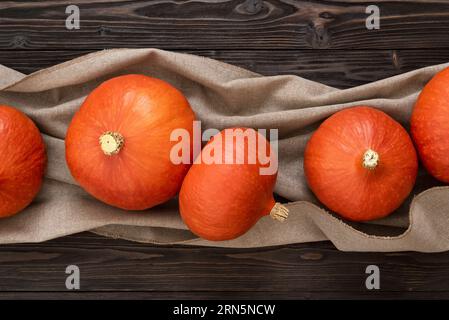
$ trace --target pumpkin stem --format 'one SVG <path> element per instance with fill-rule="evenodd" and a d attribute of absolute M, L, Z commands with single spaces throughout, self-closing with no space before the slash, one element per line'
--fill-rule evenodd
<path fill-rule="evenodd" d="M 364 153 L 363 158 L 363 167 L 368 169 L 371 170 L 375 169 L 378 165 L 379 161 L 379 157 L 378 153 L 371 149 L 369 149 Z"/>
<path fill-rule="evenodd" d="M 119 153 L 119 152 L 122 147 L 124 143 L 124 138 L 121 134 L 117 132 L 107 131 L 101 135 L 99 139 L 99 143 L 103 152 L 107 155 L 110 156 Z"/>
<path fill-rule="evenodd" d="M 282 222 L 286 220 L 288 216 L 289 212 L 289 209 L 280 203 L 276 202 L 271 211 L 270 210 L 270 215 L 272 218 Z"/>

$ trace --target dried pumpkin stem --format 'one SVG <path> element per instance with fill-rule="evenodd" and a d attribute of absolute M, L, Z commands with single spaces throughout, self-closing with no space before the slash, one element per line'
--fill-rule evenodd
<path fill-rule="evenodd" d="M 276 202 L 271 211 L 270 210 L 270 215 L 272 218 L 282 222 L 286 220 L 288 216 L 289 212 L 289 209 L 280 203 Z"/>
<path fill-rule="evenodd" d="M 378 153 L 371 149 L 369 149 L 364 153 L 363 157 L 363 161 L 362 163 L 364 168 L 371 170 L 375 169 L 378 165 L 379 161 L 379 157 Z"/>
<path fill-rule="evenodd" d="M 99 143 L 101 148 L 104 153 L 105 154 L 109 156 L 116 154 L 118 154 L 124 143 L 124 138 L 120 133 L 116 132 L 109 131 L 102 134 L 99 139 Z"/>

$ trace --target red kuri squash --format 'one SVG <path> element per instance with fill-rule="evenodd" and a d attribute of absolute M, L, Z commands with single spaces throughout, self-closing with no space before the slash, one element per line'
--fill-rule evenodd
<path fill-rule="evenodd" d="M 426 169 L 436 178 L 444 182 L 449 183 L 449 68 L 438 73 L 423 89 L 418 99 L 414 108 L 411 120 L 411 133 L 421 160 Z"/>
<path fill-rule="evenodd" d="M 216 241 L 233 239 L 245 233 L 262 217 L 269 214 L 274 218 L 283 221 L 288 215 L 288 209 L 276 202 L 273 197 L 273 189 L 276 181 L 277 171 L 277 165 L 271 174 L 264 173 L 261 169 L 272 165 L 276 160 L 275 155 L 266 139 L 253 129 L 243 128 L 232 128 L 224 130 L 213 137 L 203 149 L 188 173 L 182 185 L 179 197 L 180 212 L 184 221 L 193 233 L 205 239 Z M 213 161 L 205 159 L 210 155 L 214 157 Z M 238 154 L 243 155 L 238 162 Z M 256 152 L 255 149 L 267 151 Z M 267 156 L 263 161 L 261 155 Z"/>
<path fill-rule="evenodd" d="M 360 106 L 347 109 L 336 113 L 323 122 L 310 139 L 306 147 L 304 163 L 305 174 L 310 188 L 321 202 L 333 211 L 350 220 L 357 221 L 371 220 L 385 217 L 399 207 L 412 190 L 417 174 L 418 165 L 416 152 L 408 134 L 402 126 L 382 111 L 369 107 Z"/>
<path fill-rule="evenodd" d="M 41 134 L 31 119 L 19 111 L 9 106 L 0 105 L 0 152 L 1 156 L 0 167 L 0 218 L 7 217 L 16 214 L 30 204 L 40 189 L 42 184 L 46 163 L 46 155 L 45 146 Z"/>
<path fill-rule="evenodd" d="M 177 194 L 190 165 L 186 163 L 176 164 L 170 160 L 170 149 L 178 142 L 170 141 L 171 132 L 176 129 L 185 129 L 192 135 L 194 115 L 187 100 L 176 88 L 161 80 L 141 75 L 125 75 L 108 80 L 95 89 L 86 99 L 80 109 L 73 118 L 66 135 L 66 159 L 72 175 L 84 189 L 95 197 L 110 205 L 129 210 L 143 210 L 164 202 Z"/>

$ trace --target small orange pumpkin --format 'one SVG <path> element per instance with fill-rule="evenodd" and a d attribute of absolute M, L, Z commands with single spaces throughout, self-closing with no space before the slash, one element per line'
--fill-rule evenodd
<path fill-rule="evenodd" d="M 164 202 L 176 195 L 189 168 L 189 163 L 175 164 L 170 158 L 171 149 L 177 143 L 169 138 L 174 129 L 185 129 L 192 137 L 194 114 L 188 102 L 181 92 L 166 82 L 158 79 L 140 75 L 125 75 L 108 80 L 92 91 L 73 118 L 66 135 L 66 160 L 72 175 L 85 190 L 98 199 L 110 205 L 129 210 L 143 210 Z"/>
<path fill-rule="evenodd" d="M 416 103 L 412 114 L 411 123 L 411 133 L 421 160 L 426 169 L 437 179 L 444 182 L 449 183 L 449 68 L 447 68 L 435 75 L 433 79 L 424 87 Z"/>
<path fill-rule="evenodd" d="M 274 160 L 274 154 L 267 140 L 253 129 L 245 128 L 230 128 L 224 130 L 212 138 L 203 149 L 189 171 L 182 185 L 179 197 L 179 205 L 182 218 L 192 232 L 205 239 L 215 241 L 234 239 L 245 233 L 262 217 L 269 214 L 274 218 L 282 221 L 288 216 L 288 209 L 276 202 L 273 197 L 273 189 L 276 181 L 277 169 L 272 174 L 262 174 L 261 168 L 265 167 Z M 260 155 L 255 156 L 254 148 L 258 148 L 260 144 L 264 145 L 266 160 L 262 161 Z M 206 161 L 204 157 L 211 154 L 215 157 L 214 161 Z M 238 154 L 243 155 L 240 162 L 236 159 Z M 249 139 L 256 141 L 252 148 Z M 238 142 L 239 136 L 244 138 Z M 221 149 L 221 156 L 217 151 Z"/>
<path fill-rule="evenodd" d="M 46 155 L 45 146 L 41 134 L 31 119 L 21 112 L 9 106 L 0 105 L 0 152 L 1 156 L 0 167 L 0 218 L 11 216 L 22 210 L 30 204 L 40 189 L 42 184 L 46 163 Z"/>
<path fill-rule="evenodd" d="M 374 108 L 361 106 L 346 109 L 336 113 L 323 122 L 310 139 L 305 150 L 304 167 L 306 178 L 311 189 L 320 201 L 333 211 L 350 220 L 357 221 L 371 220 L 385 217 L 399 207 L 410 193 L 416 180 L 418 165 L 417 156 L 412 141 L 404 128 L 392 118 L 383 112 Z"/>

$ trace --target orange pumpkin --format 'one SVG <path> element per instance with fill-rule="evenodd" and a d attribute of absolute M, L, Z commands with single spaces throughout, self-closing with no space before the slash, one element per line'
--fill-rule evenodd
<path fill-rule="evenodd" d="M 46 164 L 46 154 L 44 142 L 38 129 L 33 122 L 33 121 L 21 112 L 9 106 L 0 105 L 0 152 L 1 156 L 0 167 L 0 218 L 11 216 L 17 213 L 29 205 L 37 194 L 41 187 Z"/>
<path fill-rule="evenodd" d="M 421 160 L 426 169 L 436 178 L 444 182 L 449 183 L 449 67 L 436 75 L 423 89 L 418 99 L 414 108 L 411 120 L 411 133 Z"/>
<path fill-rule="evenodd" d="M 110 205 L 129 210 L 143 210 L 162 203 L 175 196 L 190 165 L 186 163 L 175 164 L 170 158 L 170 151 L 177 142 L 171 141 L 170 136 L 174 129 L 185 129 L 192 136 L 194 114 L 187 100 L 176 88 L 161 80 L 141 75 L 125 75 L 108 80 L 92 91 L 73 118 L 66 135 L 66 159 L 72 175 L 85 190 L 98 199 Z"/>
<path fill-rule="evenodd" d="M 288 216 L 288 210 L 273 199 L 273 189 L 276 181 L 277 167 L 271 172 L 264 172 L 260 169 L 272 165 L 275 157 L 267 140 L 253 129 L 243 128 L 230 128 L 223 131 L 213 137 L 203 149 L 189 171 L 182 185 L 179 197 L 179 205 L 182 218 L 191 231 L 204 239 L 216 241 L 234 239 L 248 231 L 261 217 L 269 214 L 274 218 L 282 221 Z M 261 150 L 265 150 L 256 155 L 255 148 L 259 148 L 259 145 L 264 146 Z M 213 161 L 205 158 L 210 155 L 214 157 Z M 267 159 L 262 160 L 263 153 Z M 237 161 L 239 154 L 243 156 Z"/>
<path fill-rule="evenodd" d="M 398 123 L 382 111 L 363 106 L 350 108 L 336 113 L 323 122 L 308 142 L 305 153 L 304 166 L 305 173 L 309 186 L 319 200 L 331 210 L 350 220 L 357 221 L 371 220 L 385 217 L 399 207 L 412 190 L 416 179 L 418 166 L 417 156 L 411 140 L 405 129 Z"/>

